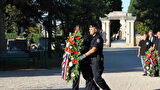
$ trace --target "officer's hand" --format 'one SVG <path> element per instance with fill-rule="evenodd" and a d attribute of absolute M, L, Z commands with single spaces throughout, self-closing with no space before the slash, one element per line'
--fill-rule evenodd
<path fill-rule="evenodd" d="M 86 58 L 85 54 L 84 54 L 80 56 L 79 55 L 79 59 L 80 61 L 84 59 L 85 58 Z"/>

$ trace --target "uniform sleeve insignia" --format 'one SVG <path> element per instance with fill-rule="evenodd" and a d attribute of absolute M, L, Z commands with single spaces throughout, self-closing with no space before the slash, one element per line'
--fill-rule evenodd
<path fill-rule="evenodd" d="M 149 42 L 146 42 L 146 45 L 149 45 Z"/>
<path fill-rule="evenodd" d="M 100 43 L 100 39 L 96 39 L 98 40 L 95 42 Z"/>

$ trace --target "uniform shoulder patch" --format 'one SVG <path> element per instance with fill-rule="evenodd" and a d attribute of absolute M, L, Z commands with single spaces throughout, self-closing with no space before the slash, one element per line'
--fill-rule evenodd
<path fill-rule="evenodd" d="M 100 43 L 100 39 L 99 38 L 95 41 L 98 43 Z"/>

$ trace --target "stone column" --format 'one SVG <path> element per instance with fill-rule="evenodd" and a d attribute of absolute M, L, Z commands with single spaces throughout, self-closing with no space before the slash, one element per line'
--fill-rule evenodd
<path fill-rule="evenodd" d="M 126 23 L 124 19 L 122 19 L 121 21 L 120 19 L 121 28 L 120 26 L 122 33 L 122 39 L 125 40 L 126 36 L 125 34 L 126 30 L 125 25 L 126 27 Z"/>
<path fill-rule="evenodd" d="M 129 28 L 129 21 L 127 19 L 126 24 L 126 44 L 129 45 L 129 41 L 130 39 L 129 34 L 130 36 L 129 30 L 130 26 Z"/>
<path fill-rule="evenodd" d="M 127 45 L 130 46 L 134 46 L 134 33 L 135 35 L 134 30 L 134 20 L 127 20 L 127 29 L 126 34 L 127 32 L 126 41 Z"/>
<path fill-rule="evenodd" d="M 131 23 L 131 46 L 134 46 L 134 35 L 135 37 L 134 28 L 134 20 L 132 20 Z"/>
<path fill-rule="evenodd" d="M 104 44 L 106 44 L 106 27 L 105 29 L 106 25 L 106 22 L 104 21 L 102 21 L 102 37 L 104 41 Z"/>
<path fill-rule="evenodd" d="M 110 47 L 110 20 L 107 20 L 106 23 L 106 47 Z"/>

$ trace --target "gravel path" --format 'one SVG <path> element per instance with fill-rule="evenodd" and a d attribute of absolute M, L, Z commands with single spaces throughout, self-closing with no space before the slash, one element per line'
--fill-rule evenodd
<path fill-rule="evenodd" d="M 142 72 L 140 60 L 137 58 L 136 57 L 136 48 L 107 48 L 109 49 L 104 49 L 105 61 L 105 69 L 103 75 L 103 77 L 112 90 L 160 90 L 160 77 L 156 77 L 142 76 L 143 72 Z M 55 69 L 47 70 L 43 69 L 35 70 L 29 70 L 7 71 L 0 71 L 0 90 L 71 90 L 72 83 L 66 83 L 68 82 L 62 80 L 60 74 L 60 68 L 53 68 Z M 85 81 L 82 77 L 80 83 L 80 90 L 84 90 L 85 85 Z"/>

